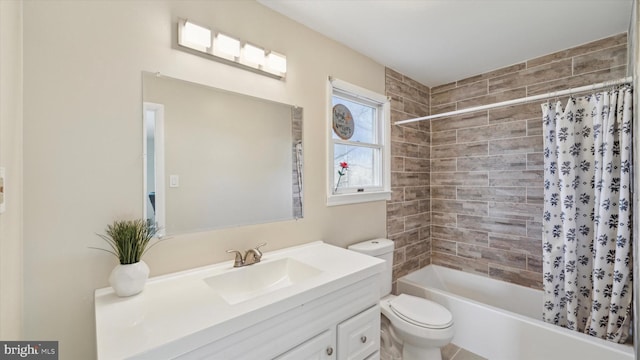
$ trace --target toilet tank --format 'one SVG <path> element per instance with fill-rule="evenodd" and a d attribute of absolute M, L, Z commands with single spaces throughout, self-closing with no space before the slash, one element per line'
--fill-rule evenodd
<path fill-rule="evenodd" d="M 386 264 L 385 269 L 380 278 L 380 298 L 381 298 L 391 293 L 392 287 L 392 273 L 393 263 L 394 243 L 392 240 L 379 238 L 354 244 L 348 247 L 348 249 L 385 260 Z"/>

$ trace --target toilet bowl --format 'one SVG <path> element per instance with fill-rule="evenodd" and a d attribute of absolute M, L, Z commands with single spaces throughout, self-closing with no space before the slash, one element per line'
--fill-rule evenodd
<path fill-rule="evenodd" d="M 425 299 L 405 294 L 391 295 L 392 268 L 394 243 L 387 239 L 376 239 L 359 243 L 349 246 L 350 250 L 377 257 L 386 261 L 386 267 L 381 277 L 380 288 L 381 299 L 379 305 L 382 316 L 387 320 L 381 323 L 381 334 L 384 338 L 390 335 L 393 341 L 386 340 L 381 342 L 387 349 L 383 348 L 381 353 L 393 354 L 397 352 L 396 344 L 402 347 L 402 360 L 442 360 L 440 348 L 450 342 L 454 334 L 453 318 L 451 313 L 443 306 L 432 301 Z"/>
<path fill-rule="evenodd" d="M 453 319 L 451 313 L 441 305 L 425 299 L 403 294 L 398 296 L 388 295 L 380 301 L 381 314 L 387 319 L 392 327 L 390 333 L 402 347 L 403 360 L 442 360 L 440 348 L 450 342 L 454 334 Z"/>

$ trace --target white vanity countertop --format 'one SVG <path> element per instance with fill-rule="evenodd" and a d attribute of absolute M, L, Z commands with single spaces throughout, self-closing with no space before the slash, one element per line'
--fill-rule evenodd
<path fill-rule="evenodd" d="M 169 358 L 217 340 L 223 337 L 351 284 L 382 272 L 385 264 L 379 259 L 320 242 L 313 243 L 264 253 L 262 263 L 290 258 L 320 270 L 319 274 L 300 282 L 236 304 L 230 305 L 202 280 L 215 275 L 235 270 L 231 261 L 157 277 L 149 279 L 143 292 L 135 296 L 123 298 L 116 296 L 111 287 L 95 290 L 95 305 L 97 353 L 99 359 L 121 359 L 141 354 L 168 344 L 165 355 Z"/>

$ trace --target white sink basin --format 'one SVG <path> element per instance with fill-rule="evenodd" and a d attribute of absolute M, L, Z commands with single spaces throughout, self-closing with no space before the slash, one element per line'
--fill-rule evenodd
<path fill-rule="evenodd" d="M 227 272 L 213 276 L 204 279 L 205 283 L 210 287 L 230 305 L 237 304 L 272 292 L 276 290 L 285 288 L 320 274 L 322 272 L 314 267 L 305 264 L 290 258 L 283 258 L 268 262 L 264 262 L 233 269 Z"/>
<path fill-rule="evenodd" d="M 110 287 L 96 290 L 95 305 L 97 349 L 99 359 L 116 359 L 135 358 L 144 359 L 177 358 L 195 349 L 202 347 L 267 320 L 296 309 L 321 297 L 377 274 L 384 269 L 384 262 L 379 259 L 320 242 L 315 242 L 264 253 L 260 263 L 234 269 L 232 260 L 197 268 L 150 278 L 143 292 L 133 297 L 119 298 Z"/>

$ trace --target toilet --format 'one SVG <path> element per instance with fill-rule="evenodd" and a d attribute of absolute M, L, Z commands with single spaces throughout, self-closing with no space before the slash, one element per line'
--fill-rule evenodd
<path fill-rule="evenodd" d="M 381 333 L 381 353 L 393 359 L 398 359 L 398 346 L 402 346 L 402 360 L 442 360 L 440 348 L 450 342 L 454 335 L 453 316 L 444 306 L 429 300 L 405 294 L 391 295 L 393 258 L 394 242 L 388 239 L 376 239 L 354 244 L 348 247 L 350 250 L 379 258 L 386 261 L 386 266 L 381 278 L 380 289 L 381 293 L 380 308 L 382 316 Z"/>

